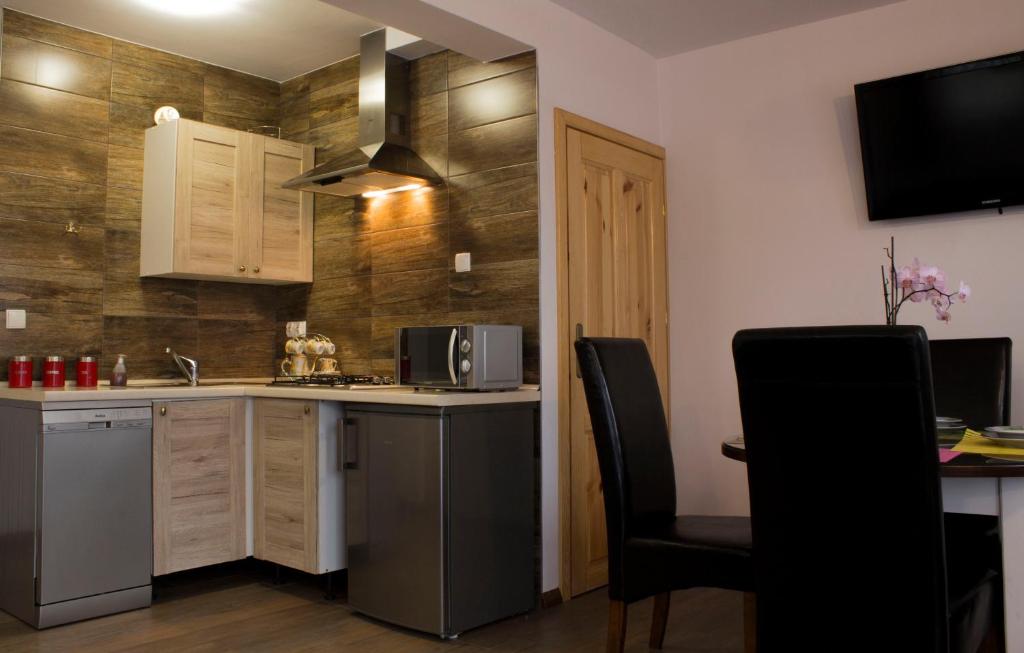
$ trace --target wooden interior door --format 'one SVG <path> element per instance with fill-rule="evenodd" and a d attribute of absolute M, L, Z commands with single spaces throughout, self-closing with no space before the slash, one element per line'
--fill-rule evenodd
<path fill-rule="evenodd" d="M 153 466 L 154 576 L 246 558 L 246 527 L 245 408 L 243 399 L 216 399 L 210 400 L 154 403 Z"/>
<path fill-rule="evenodd" d="M 181 273 L 237 277 L 245 255 L 243 234 L 246 226 L 250 178 L 244 148 L 247 134 L 230 129 L 181 119 L 178 126 L 178 151 L 176 167 L 174 247 L 175 271 Z"/>
<path fill-rule="evenodd" d="M 270 280 L 304 282 L 312 282 L 313 216 L 313 197 L 310 193 L 281 188 L 282 183 L 313 167 L 314 147 L 263 137 L 255 137 L 254 156 L 254 185 L 258 191 L 250 218 L 249 239 L 250 277 Z"/>
<path fill-rule="evenodd" d="M 640 338 L 646 341 L 659 381 L 664 406 L 668 406 L 668 357 L 664 190 L 664 161 L 660 158 L 590 133 L 569 127 L 566 134 L 565 148 L 566 162 L 569 332 L 561 334 L 570 344 L 578 335 Z M 592 430 L 582 384 L 578 377 L 574 351 L 569 376 L 570 429 L 571 595 L 576 595 L 607 583 L 607 542 L 602 488 Z"/>
<path fill-rule="evenodd" d="M 318 420 L 317 401 L 270 399 L 255 399 L 253 425 L 254 483 L 254 557 L 311 573 L 318 573 Z"/>

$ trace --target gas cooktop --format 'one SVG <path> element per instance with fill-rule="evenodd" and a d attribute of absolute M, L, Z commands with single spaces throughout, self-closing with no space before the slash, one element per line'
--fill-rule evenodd
<path fill-rule="evenodd" d="M 384 386 L 394 386 L 394 378 L 389 376 L 334 374 L 313 374 L 315 375 L 292 377 L 275 377 L 274 381 L 267 385 L 276 386 L 286 386 L 320 388 L 335 387 L 347 389 L 354 389 Z"/>

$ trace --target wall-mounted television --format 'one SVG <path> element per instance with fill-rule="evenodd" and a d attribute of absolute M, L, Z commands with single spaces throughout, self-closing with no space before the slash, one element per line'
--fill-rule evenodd
<path fill-rule="evenodd" d="M 877 220 L 1000 207 L 1024 203 L 1024 52 L 855 85 L 855 91 L 869 218 Z"/>

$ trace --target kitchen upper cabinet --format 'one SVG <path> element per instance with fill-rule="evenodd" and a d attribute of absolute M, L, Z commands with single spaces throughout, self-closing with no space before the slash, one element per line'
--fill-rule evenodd
<path fill-rule="evenodd" d="M 154 576 L 245 558 L 247 549 L 245 429 L 245 402 L 241 398 L 153 403 L 153 494 Z"/>
<path fill-rule="evenodd" d="M 306 193 L 281 188 L 281 183 L 313 166 L 314 147 L 183 119 L 149 128 L 146 133 L 143 192 L 141 276 L 149 276 L 276 284 L 312 282 L 313 199 Z"/>
<path fill-rule="evenodd" d="M 315 574 L 325 573 L 345 567 L 343 478 L 337 464 L 336 425 L 341 411 L 336 403 L 285 399 L 255 399 L 253 403 L 253 454 L 254 554 L 256 558 Z"/>

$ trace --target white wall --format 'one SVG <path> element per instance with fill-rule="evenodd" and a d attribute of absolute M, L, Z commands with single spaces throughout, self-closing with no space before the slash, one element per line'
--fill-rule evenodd
<path fill-rule="evenodd" d="M 1024 49 L 1024 3 L 1019 0 L 909 0 L 896 4 L 679 55 L 658 61 L 662 142 L 668 149 L 669 254 L 672 355 L 672 432 L 681 512 L 738 513 L 748 510 L 743 466 L 720 456 L 720 440 L 741 431 L 730 342 L 735 331 L 745 327 L 884 322 L 879 285 L 884 246 L 894 234 L 899 262 L 915 257 L 942 266 L 953 279 L 967 278 L 976 293 L 968 305 L 954 307 L 951 325 L 936 323 L 928 306 L 910 305 L 901 314 L 901 322 L 925 324 L 931 337 L 1011 336 L 1018 344 L 1013 383 L 1017 420 L 1024 405 L 1024 307 L 1020 297 L 1024 271 L 1024 209 L 1016 208 L 999 217 L 994 211 L 872 223 L 867 221 L 853 93 L 855 83 Z"/>

